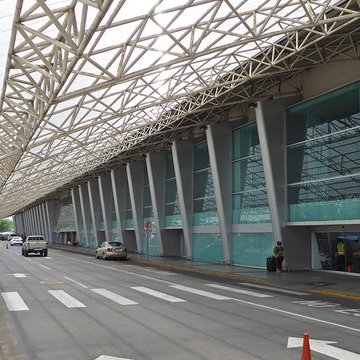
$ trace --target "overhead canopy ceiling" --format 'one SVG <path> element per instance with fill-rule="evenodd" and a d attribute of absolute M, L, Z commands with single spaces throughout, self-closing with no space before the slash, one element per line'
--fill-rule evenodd
<path fill-rule="evenodd" d="M 255 93 L 248 90 L 247 84 L 264 84 L 274 78 L 289 76 L 317 63 L 324 63 L 350 51 L 356 55 L 360 24 L 359 1 L 311 0 L 148 0 L 139 2 L 132 0 L 17 0 L 7 60 L 5 67 L 0 107 L 0 217 L 11 215 L 38 199 L 104 164 L 166 130 L 176 129 L 181 121 L 206 108 L 224 106 L 235 92 L 241 95 L 236 101 L 247 101 L 256 99 Z"/>

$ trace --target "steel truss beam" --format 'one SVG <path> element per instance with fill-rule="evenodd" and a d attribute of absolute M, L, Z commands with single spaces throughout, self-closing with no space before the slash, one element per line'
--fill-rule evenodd
<path fill-rule="evenodd" d="M 0 148 L 1 167 L 0 172 L 0 216 L 11 214 L 51 192 L 100 168 L 105 168 L 123 161 L 138 148 L 150 150 L 159 144 L 170 141 L 184 129 L 204 123 L 203 114 L 209 119 L 220 111 L 224 114 L 231 105 L 268 97 L 300 92 L 300 86 L 290 90 L 293 80 L 284 86 L 286 79 L 295 79 L 299 72 L 316 64 L 330 62 L 340 58 L 358 58 L 357 48 L 359 41 L 359 3 L 354 0 L 340 1 L 330 0 L 270 0 L 266 2 L 250 0 L 180 0 L 175 2 L 147 1 L 142 9 L 134 8 L 132 0 L 64 0 L 60 3 L 49 0 L 18 0 L 0 107 L 0 137 L 7 139 Z"/>

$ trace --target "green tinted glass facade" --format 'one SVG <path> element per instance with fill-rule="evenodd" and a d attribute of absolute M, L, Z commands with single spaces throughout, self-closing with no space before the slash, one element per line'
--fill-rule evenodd
<path fill-rule="evenodd" d="M 192 243 L 192 247 L 193 259 L 198 261 L 219 262 L 223 262 L 223 251 L 222 244 L 221 235 L 217 233 L 210 234 L 193 234 Z"/>
<path fill-rule="evenodd" d="M 145 166 L 144 171 L 144 176 L 143 199 L 143 221 L 150 221 L 152 224 L 152 232 L 148 233 L 142 232 L 142 245 L 143 253 L 147 253 L 153 255 L 158 255 L 158 243 L 155 232 L 156 230 L 155 225 L 156 227 L 153 211 L 148 175 L 146 167 Z"/>
<path fill-rule="evenodd" d="M 233 233 L 232 236 L 231 246 L 232 248 L 232 262 L 236 265 L 244 265 L 264 267 L 266 264 L 266 258 L 273 254 L 273 237 L 272 233 Z"/>
<path fill-rule="evenodd" d="M 174 169 L 172 155 L 165 156 L 165 227 L 182 227 L 182 221 L 177 190 L 175 173 Z"/>
<path fill-rule="evenodd" d="M 232 194 L 233 202 L 233 224 L 254 223 L 269 223 L 271 220 L 264 173 L 260 147 L 256 124 L 254 123 L 237 129 L 233 133 L 233 157 L 232 161 L 233 173 L 233 190 Z"/>
<path fill-rule="evenodd" d="M 126 189 L 126 198 L 125 221 L 125 229 L 134 229 L 134 223 L 130 197 L 129 188 L 127 184 Z"/>
<path fill-rule="evenodd" d="M 207 143 L 203 142 L 194 146 L 194 151 L 193 196 L 193 225 L 205 225 L 218 224 L 218 219 L 217 208 L 215 199 L 213 179 L 211 171 Z"/>
<path fill-rule="evenodd" d="M 288 109 L 287 114 L 287 172 L 289 221 L 349 220 L 360 218 L 360 143 L 359 139 L 360 131 L 360 90 L 359 83 L 355 83 L 294 106 Z"/>

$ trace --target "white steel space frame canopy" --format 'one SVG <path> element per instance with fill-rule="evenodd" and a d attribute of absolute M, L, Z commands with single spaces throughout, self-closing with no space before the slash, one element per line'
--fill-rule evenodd
<path fill-rule="evenodd" d="M 40 198 L 91 171 L 140 144 L 146 139 L 164 131 L 176 130 L 183 119 L 194 116 L 204 109 L 211 110 L 225 105 L 236 87 L 237 102 L 253 101 L 257 94 L 246 87 L 248 83 L 269 79 L 275 75 L 295 74 L 312 64 L 330 62 L 334 57 L 349 51 L 355 54 L 358 39 L 353 39 L 352 34 L 359 26 L 359 1 L 305 0 L 113 0 L 17 0 L 0 104 L 0 217 L 13 214 Z M 165 136 L 158 141 L 166 141 Z"/>

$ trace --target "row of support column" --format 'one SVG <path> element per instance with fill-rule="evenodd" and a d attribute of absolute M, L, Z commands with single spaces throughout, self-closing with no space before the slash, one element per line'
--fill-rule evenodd
<path fill-rule="evenodd" d="M 95 247 L 105 240 L 111 240 L 113 223 L 112 213 L 115 209 L 118 235 L 126 243 L 132 237 L 134 249 L 143 253 L 143 195 L 145 166 L 147 171 L 155 226 L 154 230 L 158 243 L 158 255 L 166 255 L 169 251 L 167 242 L 169 234 L 165 226 L 165 153 L 147 153 L 144 161 L 131 162 L 121 169 L 114 169 L 109 173 L 72 188 L 71 194 L 78 239 L 83 246 Z M 289 230 L 286 226 L 287 214 L 286 189 L 286 128 L 285 109 L 294 99 L 258 103 L 255 112 L 271 215 L 272 222 L 271 226 L 275 241 L 284 241 L 289 234 Z M 208 125 L 206 131 L 206 138 L 213 181 L 219 223 L 211 228 L 207 233 L 217 233 L 221 235 L 225 263 L 231 263 L 231 232 L 260 232 L 264 231 L 264 224 L 232 224 L 232 130 L 230 122 Z M 185 141 L 174 141 L 171 146 L 171 150 L 176 180 L 177 192 L 182 221 L 181 229 L 185 256 L 192 259 L 192 233 L 206 232 L 205 227 L 193 226 L 193 149 L 194 143 L 190 140 Z M 16 216 L 16 227 L 27 233 L 42 233 L 50 239 L 54 236 L 54 205 L 48 201 Z M 128 188 L 135 230 L 126 230 L 126 194 Z M 103 229 L 100 230 L 100 218 L 103 218 Z"/>

